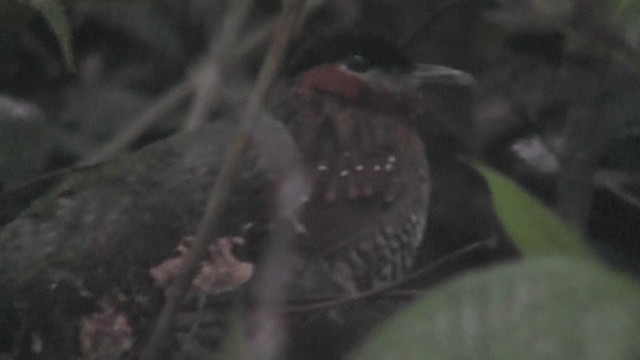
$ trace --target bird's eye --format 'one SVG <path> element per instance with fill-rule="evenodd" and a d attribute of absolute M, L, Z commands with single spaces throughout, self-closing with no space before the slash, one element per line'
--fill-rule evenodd
<path fill-rule="evenodd" d="M 348 69 L 355 72 L 359 73 L 363 73 L 371 69 L 372 65 L 367 59 L 360 55 L 352 55 L 346 59 L 345 64 Z"/>

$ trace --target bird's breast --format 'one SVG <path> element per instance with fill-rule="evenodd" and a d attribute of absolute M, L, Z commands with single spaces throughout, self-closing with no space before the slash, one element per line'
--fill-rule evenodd
<path fill-rule="evenodd" d="M 409 119 L 356 106 L 351 102 L 325 93 L 292 91 L 279 98 L 273 113 L 284 122 L 301 153 L 312 193 L 301 209 L 300 219 L 307 232 L 295 243 L 299 253 L 308 259 L 309 272 L 320 262 L 322 270 L 351 293 L 400 278 L 411 266 L 424 232 L 429 199 L 429 170 L 423 144 L 417 132 L 409 126 Z"/>
<path fill-rule="evenodd" d="M 426 201 L 421 188 L 426 181 L 427 164 L 422 143 L 416 132 L 398 117 L 374 112 L 351 106 L 328 95 L 301 96 L 287 125 L 303 156 L 311 184 L 312 194 L 304 206 L 303 219 L 309 235 L 308 247 L 329 248 L 363 230 L 383 225 L 399 213 L 394 209 L 407 206 L 407 217 L 415 206 L 404 205 L 414 199 L 418 202 Z"/>

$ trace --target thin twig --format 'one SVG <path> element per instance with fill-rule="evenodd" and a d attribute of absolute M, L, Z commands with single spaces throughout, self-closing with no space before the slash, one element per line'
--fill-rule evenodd
<path fill-rule="evenodd" d="M 247 344 L 253 360 L 271 360 L 283 358 L 282 353 L 286 343 L 287 331 L 284 318 L 286 286 L 291 275 L 293 266 L 291 243 L 293 238 L 298 235 L 293 225 L 289 219 L 281 219 L 274 224 L 274 230 L 267 249 L 264 260 L 261 264 L 260 271 L 256 276 L 255 283 L 251 290 L 251 298 L 253 306 L 248 321 L 249 325 Z"/>
<path fill-rule="evenodd" d="M 338 306 L 347 303 L 381 294 L 395 287 L 426 275 L 432 274 L 464 256 L 480 250 L 489 249 L 495 247 L 495 238 L 476 242 L 461 248 L 439 259 L 435 262 L 417 270 L 412 272 L 405 277 L 396 281 L 384 285 L 384 286 L 363 292 L 358 293 L 357 296 L 346 296 L 334 297 L 310 304 L 300 305 L 293 305 L 286 310 L 289 312 L 296 313 L 329 308 Z"/>
<path fill-rule="evenodd" d="M 184 79 L 164 94 L 149 108 L 138 117 L 131 122 L 124 131 L 119 134 L 113 139 L 80 163 L 82 165 L 90 165 L 107 160 L 130 145 L 134 141 L 159 119 L 163 117 L 182 103 L 189 95 L 193 89 L 192 82 L 188 79 Z"/>
<path fill-rule="evenodd" d="M 602 187 L 610 191 L 619 198 L 628 204 L 640 210 L 640 199 L 631 192 L 625 189 L 625 184 L 634 183 L 640 183 L 640 173 L 628 173 L 617 171 L 600 170 L 595 173 L 594 178 L 594 186 Z"/>
<path fill-rule="evenodd" d="M 452 7 L 456 6 L 461 4 L 471 2 L 468 0 L 450 0 L 440 5 L 434 10 L 429 14 L 425 14 L 424 19 L 421 24 L 403 39 L 402 38 L 399 42 L 402 48 L 409 48 L 414 42 L 418 40 L 420 35 L 424 33 L 428 33 L 435 19 L 445 11 Z"/>
<path fill-rule="evenodd" d="M 185 263 L 185 271 L 176 279 L 167 293 L 166 301 L 159 315 L 149 341 L 141 356 L 141 360 L 152 360 L 158 357 L 169 332 L 173 318 L 198 271 L 199 264 L 206 257 L 208 244 L 218 236 L 216 229 L 218 221 L 234 178 L 243 156 L 249 144 L 251 119 L 255 116 L 262 105 L 267 92 L 274 80 L 281 60 L 284 56 L 291 34 L 304 0 L 292 0 L 287 2 L 278 26 L 278 32 L 271 45 L 251 95 L 247 109 L 243 115 L 240 126 L 232 145 L 227 154 L 224 163 L 208 200 L 200 227 L 192 245 L 192 250 Z"/>
<path fill-rule="evenodd" d="M 180 105 L 195 90 L 200 99 L 194 102 L 202 105 L 198 110 L 192 109 L 192 115 L 187 117 L 185 128 L 189 130 L 197 128 L 199 122 L 193 119 L 203 119 L 207 108 L 206 103 L 214 102 L 217 90 L 213 88 L 202 89 L 197 84 L 217 84 L 219 79 L 214 77 L 218 74 L 209 67 L 202 67 L 183 79 L 180 83 L 161 95 L 159 99 L 140 115 L 130 121 L 128 126 L 114 138 L 80 163 L 80 165 L 89 165 L 98 163 L 109 159 L 129 146 L 154 124 Z M 236 51 L 230 56 L 230 61 L 243 57 L 266 41 L 272 32 L 275 26 L 273 22 L 268 23 L 252 33 L 248 38 L 238 45 Z M 203 77 L 207 80 L 202 81 Z"/>
<path fill-rule="evenodd" d="M 557 209 L 564 218 L 579 229 L 584 230 L 592 198 L 592 177 L 596 168 L 595 160 L 599 154 L 603 120 L 600 109 L 602 105 L 595 103 L 590 104 L 577 104 L 569 116 L 564 136 L 566 144 L 558 183 L 557 198 Z"/>
<path fill-rule="evenodd" d="M 248 344 L 254 359 L 261 360 L 280 359 L 285 345 L 286 326 L 282 317 L 284 305 L 284 293 L 292 265 L 291 256 L 290 241 L 296 234 L 294 227 L 287 215 L 290 209 L 278 215 L 284 217 L 278 220 L 274 226 L 275 231 L 271 239 L 261 271 L 256 282 L 253 294 L 257 305 L 252 315 L 253 332 Z M 240 130 L 238 142 L 248 142 L 250 128 L 255 127 L 248 122 L 258 115 L 259 110 L 273 82 L 284 57 L 289 41 L 293 34 L 294 30 L 301 20 L 304 8 L 305 0 L 292 0 L 286 3 L 281 19 L 277 26 L 275 36 L 262 67 L 251 95 L 245 121 L 246 127 Z M 293 191 L 293 189 L 286 189 L 283 191 Z"/>
<path fill-rule="evenodd" d="M 569 222 L 582 231 L 584 231 L 592 201 L 593 176 L 596 170 L 596 163 L 601 151 L 610 124 L 607 120 L 608 103 L 606 99 L 606 89 L 611 59 L 609 54 L 605 54 L 593 56 L 593 50 L 589 42 L 582 51 L 586 55 L 592 55 L 594 61 L 578 69 L 589 74 L 585 75 L 576 72 L 576 94 L 575 103 L 570 106 L 566 121 L 563 135 L 564 143 L 564 151 L 561 159 L 562 167 L 558 178 L 556 206 L 559 213 Z M 601 28 L 603 19 L 604 4 L 598 0 L 582 0 L 579 6 L 575 7 L 571 25 L 579 34 L 586 34 L 589 30 Z"/>
<path fill-rule="evenodd" d="M 563 135 L 564 141 L 564 151 L 561 160 L 562 166 L 558 180 L 557 191 L 557 210 L 568 221 L 582 231 L 585 227 L 592 201 L 592 186 L 593 176 L 597 168 L 596 163 L 611 125 L 607 120 L 608 116 L 609 105 L 606 99 L 607 73 L 609 65 L 608 60 L 606 59 L 587 67 L 584 71 L 588 71 L 591 75 L 585 76 L 576 88 L 577 102 L 570 107 Z"/>
<path fill-rule="evenodd" d="M 245 38 L 238 46 L 235 50 L 234 58 L 243 58 L 250 52 L 257 48 L 268 40 L 274 33 L 277 23 L 274 19 L 269 19 L 263 24 L 258 28 L 253 31 L 248 35 Z"/>
<path fill-rule="evenodd" d="M 194 95 L 189 113 L 185 118 L 183 129 L 185 131 L 193 131 L 201 127 L 205 122 L 208 114 L 211 108 L 211 104 L 215 102 L 219 96 L 222 84 L 221 73 L 221 65 L 212 60 L 203 65 L 194 75 L 192 80 L 195 88 Z"/>
<path fill-rule="evenodd" d="M 222 168 L 207 202 L 203 217 L 196 236 L 192 244 L 192 250 L 185 260 L 184 271 L 174 281 L 166 293 L 166 299 L 163 307 L 157 319 L 149 340 L 141 355 L 142 360 L 152 360 L 158 358 L 170 330 L 173 319 L 192 283 L 199 269 L 199 264 L 206 258 L 208 245 L 215 237 L 215 229 L 228 192 L 231 186 L 235 169 L 240 162 L 246 143 L 237 139 L 232 144 L 232 148 L 227 154 Z M 220 45 L 213 43 L 210 47 L 209 56 L 213 65 L 208 70 L 218 71 L 215 67 L 228 65 L 224 54 L 215 52 L 226 52 L 235 46 L 236 37 L 239 30 L 230 28 L 231 25 L 240 26 L 245 19 L 230 19 L 246 15 L 244 9 L 254 2 L 252 0 L 234 2 L 232 8 L 226 16 L 224 25 L 220 36 L 214 38 Z M 200 113 L 206 104 L 206 99 L 202 99 L 202 90 L 197 97 L 192 112 Z M 203 86 L 214 86 L 209 84 L 203 84 Z"/>
<path fill-rule="evenodd" d="M 203 64 L 192 78 L 195 86 L 195 94 L 189 115 L 185 117 L 184 130 L 189 131 L 193 131 L 201 127 L 205 122 L 211 106 L 219 96 L 224 82 L 222 69 L 227 70 L 233 58 L 232 53 L 228 50 L 236 48 L 240 31 L 245 21 L 252 6 L 253 0 L 237 0 L 233 4 L 229 14 L 224 19 L 222 30 L 218 36 L 210 35 L 211 42 L 209 46 L 209 50 Z"/>
<path fill-rule="evenodd" d="M 304 6 L 305 0 L 290 0 L 285 3 L 285 8 L 281 19 L 276 28 L 276 34 L 260 72 L 257 77 L 256 84 L 251 95 L 249 102 L 249 106 L 250 112 L 256 111 L 261 104 L 272 84 L 285 55 L 287 47 L 295 29 L 299 23 Z"/>
<path fill-rule="evenodd" d="M 222 92 L 224 79 L 220 70 L 225 68 L 236 60 L 242 58 L 261 44 L 264 43 L 273 32 L 275 25 L 275 21 L 269 21 L 257 30 L 256 30 L 234 48 L 233 53 L 221 50 L 217 51 L 212 50 L 213 53 L 221 53 L 226 54 L 227 58 L 219 56 L 209 56 L 210 60 L 205 62 L 194 74 L 192 78 L 195 84 L 195 97 L 192 104 L 190 114 L 186 116 L 183 128 L 184 131 L 193 131 L 199 128 L 206 121 L 207 115 L 213 105 L 216 104 Z M 237 36 L 237 33 L 235 33 L 229 36 Z M 222 47 L 216 47 L 218 50 Z"/>

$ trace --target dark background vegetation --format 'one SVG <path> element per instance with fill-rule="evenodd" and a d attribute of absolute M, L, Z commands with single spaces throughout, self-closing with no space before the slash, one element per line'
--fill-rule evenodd
<path fill-rule="evenodd" d="M 240 55 L 218 90 L 202 85 L 212 75 L 206 71 L 229 6 L 223 1 L 210 0 L 110 1 L 79 0 L 62 2 L 0 1 L 0 230 L 25 217 L 23 211 L 34 211 L 34 204 L 70 174 L 113 159 L 125 159 L 110 172 L 97 172 L 102 189 L 113 193 L 94 195 L 75 185 L 67 193 L 56 191 L 76 203 L 74 196 L 107 200 L 122 191 L 117 182 L 126 179 L 158 192 L 132 192 L 132 199 L 149 205 L 132 215 L 136 223 L 173 222 L 155 233 L 129 232 L 128 222 L 119 228 L 124 237 L 172 239 L 194 233 L 207 194 L 231 140 L 229 126 L 203 131 L 198 141 L 190 138 L 166 139 L 238 111 L 257 73 L 281 7 L 280 1 L 257 0 L 240 32 Z M 474 75 L 477 81 L 471 88 L 445 88 L 427 96 L 434 118 L 421 128 L 433 163 L 456 161 L 455 155 L 477 159 L 506 174 L 550 207 L 593 247 L 603 262 L 637 280 L 640 269 L 640 60 L 640 3 L 630 0 L 590 1 L 445 1 L 330 0 L 308 2 L 304 25 L 294 32 L 294 45 L 329 28 L 359 28 L 394 39 L 414 61 L 441 64 L 462 69 Z M 287 356 L 300 359 L 342 357 L 370 333 L 370 329 L 431 285 L 449 281 L 454 274 L 508 257 L 509 249 L 463 250 L 481 240 L 473 237 L 487 232 L 488 192 L 481 177 L 471 167 L 436 173 L 435 206 L 440 206 L 431 244 L 420 259 L 425 268 L 452 254 L 456 257 L 410 286 L 387 296 L 295 319 Z M 11 358 L 17 350 L 36 347 L 30 339 L 16 345 L 16 333 L 25 332 L 23 318 L 46 318 L 50 327 L 64 322 L 66 314 L 28 316 L 15 311 L 15 298 L 2 296 L 0 303 L 4 315 L 0 320 L 0 352 Z M 249 169 L 240 175 L 244 197 L 232 197 L 237 211 L 258 198 L 261 184 Z M 25 358 L 55 358 L 56 354 L 75 354 L 69 342 L 49 335 L 57 331 L 43 326 L 38 330 L 45 340 L 60 345 L 42 355 L 21 355 Z M 94 233 L 68 220 L 61 235 L 82 240 Z M 156 196 L 160 204 L 174 204 L 178 212 L 141 214 L 155 207 Z M 138 155 L 126 157 L 150 144 L 170 155 Z M 189 194 L 167 193 L 165 183 L 184 184 L 194 180 L 194 186 L 179 187 Z M 157 259 L 151 250 L 132 247 L 132 251 L 150 252 L 141 257 L 149 266 Z M 54 301 L 91 312 L 91 306 L 58 298 Z M 32 258 L 48 267 L 50 259 L 34 250 Z M 210 148 L 198 148 L 180 143 L 207 143 L 206 135 L 212 136 Z M 241 214 L 221 227 L 231 228 L 245 220 Z M 139 328 L 150 330 L 154 316 L 147 315 Z M 61 331 L 60 337 L 74 337 L 75 325 Z M 205 165 L 195 158 L 204 154 L 217 159 Z M 26 254 L 3 257 L 7 264 Z M 204 110 L 200 109 L 203 98 L 211 100 Z M 198 165 L 211 171 L 197 173 Z M 191 157 L 173 154 L 184 150 Z M 603 283 L 616 283 L 605 276 Z M 203 179 L 192 180 L 194 172 Z"/>

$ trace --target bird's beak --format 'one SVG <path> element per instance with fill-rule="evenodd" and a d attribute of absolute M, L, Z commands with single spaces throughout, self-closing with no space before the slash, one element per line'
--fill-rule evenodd
<path fill-rule="evenodd" d="M 416 86 L 435 84 L 463 86 L 468 86 L 474 83 L 475 81 L 474 77 L 470 74 L 461 70 L 439 65 L 427 64 L 417 64 L 414 69 L 409 75 Z"/>

